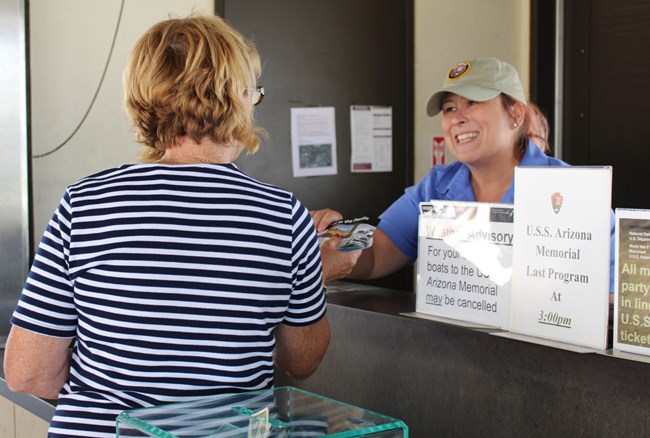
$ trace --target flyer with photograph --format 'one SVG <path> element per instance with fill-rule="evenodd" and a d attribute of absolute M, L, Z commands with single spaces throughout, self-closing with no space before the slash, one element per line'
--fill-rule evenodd
<path fill-rule="evenodd" d="M 509 204 L 496 204 L 472 202 L 440 201 L 420 203 L 418 243 L 416 305 L 416 314 L 427 314 L 500 329 L 507 329 L 509 325 L 509 305 L 512 268 L 513 234 L 513 206 Z"/>
<path fill-rule="evenodd" d="M 293 177 L 332 175 L 337 175 L 337 149 L 335 115 L 335 107 L 309 107 L 305 108 L 291 108 L 290 112 L 291 118 L 291 141 Z"/>
<path fill-rule="evenodd" d="M 318 234 L 319 245 L 325 241 L 334 237 L 340 239 L 340 243 L 337 249 L 344 252 L 348 252 L 365 249 L 372 246 L 373 240 L 373 235 L 376 228 L 376 221 L 367 216 L 351 219 L 345 219 L 334 222 L 324 231 Z"/>

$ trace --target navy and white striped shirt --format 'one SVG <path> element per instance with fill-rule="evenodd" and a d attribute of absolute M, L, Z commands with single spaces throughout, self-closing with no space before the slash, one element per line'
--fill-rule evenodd
<path fill-rule="evenodd" d="M 11 323 L 46 336 L 74 339 L 70 379 L 62 390 L 50 430 L 51 436 L 103 437 L 115 435 L 115 417 L 122 410 L 218 394 L 270 388 L 273 380 L 274 328 L 281 323 L 297 326 L 313 324 L 325 316 L 326 306 L 322 286 L 322 269 L 316 234 L 308 210 L 289 192 L 251 179 L 232 164 L 180 165 L 139 164 L 122 166 L 90 176 L 68 188 L 43 237 Z"/>

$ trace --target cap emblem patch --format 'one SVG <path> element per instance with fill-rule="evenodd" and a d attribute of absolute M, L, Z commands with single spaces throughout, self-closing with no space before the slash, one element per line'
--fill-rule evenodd
<path fill-rule="evenodd" d="M 450 80 L 454 80 L 458 79 L 462 77 L 469 72 L 471 66 L 469 61 L 465 61 L 459 63 L 449 71 L 448 78 Z"/>

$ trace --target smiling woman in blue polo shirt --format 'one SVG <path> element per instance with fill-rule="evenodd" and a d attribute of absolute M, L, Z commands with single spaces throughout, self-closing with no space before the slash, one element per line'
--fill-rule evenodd
<path fill-rule="evenodd" d="M 452 67 L 439 90 L 432 94 L 427 103 L 427 113 L 431 118 L 442 112 L 442 128 L 447 147 L 458 160 L 450 164 L 434 166 L 422 180 L 407 189 L 380 217 L 381 221 L 374 235 L 372 247 L 365 250 L 356 263 L 333 251 L 323 248 L 324 271 L 330 273 L 330 278 L 375 279 L 391 274 L 417 258 L 419 202 L 434 200 L 445 200 L 514 203 L 514 170 L 516 166 L 567 166 L 563 161 L 548 156 L 548 122 L 537 106 L 527 101 L 517 71 L 509 64 L 493 57 L 463 61 Z M 318 231 L 322 231 L 332 221 L 340 219 L 340 214 L 332 209 L 311 212 Z"/>

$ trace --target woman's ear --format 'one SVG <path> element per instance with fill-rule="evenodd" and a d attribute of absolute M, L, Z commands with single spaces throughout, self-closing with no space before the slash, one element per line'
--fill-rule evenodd
<path fill-rule="evenodd" d="M 511 117 L 513 121 L 513 125 L 519 126 L 523 123 L 525 116 L 526 109 L 524 104 L 516 100 L 511 107 L 509 112 Z"/>

